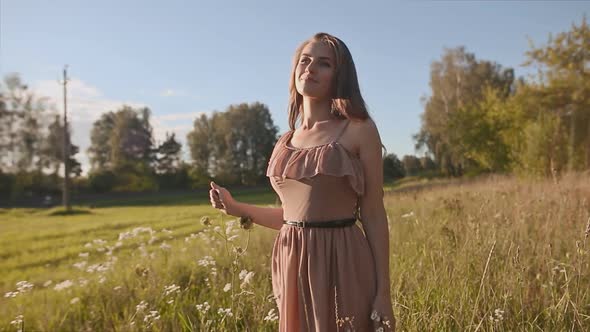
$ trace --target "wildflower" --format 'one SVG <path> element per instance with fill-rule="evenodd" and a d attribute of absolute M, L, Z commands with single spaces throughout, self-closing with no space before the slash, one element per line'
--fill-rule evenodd
<path fill-rule="evenodd" d="M 142 300 L 137 306 L 136 304 L 136 313 L 142 312 L 146 310 L 148 306 L 148 303 L 146 301 Z"/>
<path fill-rule="evenodd" d="M 246 287 L 247 284 L 249 284 L 254 274 L 253 270 L 249 272 L 245 270 L 242 270 L 239 275 L 240 280 L 243 280 L 242 284 L 240 286 L 242 289 Z"/>
<path fill-rule="evenodd" d="M 148 314 L 144 316 L 144 320 L 145 326 L 149 328 L 154 322 L 160 319 L 160 315 L 158 311 L 152 310 L 154 311 L 150 311 L 149 314 Z"/>
<path fill-rule="evenodd" d="M 33 284 L 28 282 L 29 281 L 20 281 L 16 283 L 18 293 L 24 293 L 28 291 L 33 288 L 34 285 Z"/>
<path fill-rule="evenodd" d="M 210 256 L 206 256 L 202 258 L 202 259 L 198 261 L 198 265 L 206 267 L 210 265 L 214 266 L 215 264 L 215 260 Z"/>
<path fill-rule="evenodd" d="M 231 283 L 227 283 L 224 287 L 223 290 L 224 292 L 228 292 L 231 288 Z"/>
<path fill-rule="evenodd" d="M 148 269 L 140 265 L 136 265 L 135 270 L 135 271 L 138 276 L 145 277 L 148 275 L 149 271 Z"/>
<path fill-rule="evenodd" d="M 279 318 L 277 314 L 276 315 L 275 310 L 273 307 L 264 318 L 263 320 L 266 321 L 275 321 Z"/>
<path fill-rule="evenodd" d="M 407 218 L 411 217 L 415 215 L 413 211 L 410 212 L 405 214 L 400 217 L 402 218 Z"/>
<path fill-rule="evenodd" d="M 173 293 L 178 293 L 180 290 L 180 286 L 178 286 L 174 284 L 173 284 L 169 286 L 165 286 L 164 292 L 164 296 L 167 296 Z"/>
<path fill-rule="evenodd" d="M 168 244 L 164 242 L 162 242 L 162 244 L 160 246 L 161 249 L 165 251 L 169 250 L 171 249 L 171 245 Z"/>
<path fill-rule="evenodd" d="M 82 261 L 80 262 L 74 263 L 73 266 L 78 269 L 82 270 L 87 265 L 87 261 Z"/>
<path fill-rule="evenodd" d="M 231 308 L 225 308 L 227 309 L 221 308 L 218 309 L 218 314 L 227 316 L 232 317 L 233 315 L 232 311 L 231 313 Z"/>
<path fill-rule="evenodd" d="M 196 307 L 201 313 L 205 314 L 210 308 L 210 306 L 207 301 L 201 304 L 197 304 Z"/>
<path fill-rule="evenodd" d="M 251 217 L 247 216 L 241 216 L 239 219 L 240 227 L 247 230 L 252 228 L 253 226 L 253 221 Z"/>
<path fill-rule="evenodd" d="M 11 321 L 10 324 L 16 326 L 21 326 L 21 325 L 23 321 L 24 317 L 21 313 L 21 315 L 17 315 L 14 320 Z"/>
<path fill-rule="evenodd" d="M 9 292 L 5 293 L 4 297 L 7 298 L 13 298 L 15 297 L 20 293 L 17 291 L 13 292 Z"/>
<path fill-rule="evenodd" d="M 72 281 L 70 280 L 64 280 L 66 281 L 62 281 L 62 282 L 55 285 L 54 290 L 60 291 L 71 287 L 74 285 Z"/>
<path fill-rule="evenodd" d="M 492 322 L 499 322 L 503 320 L 503 317 L 504 311 L 500 309 L 495 309 L 493 315 L 490 315 L 489 320 Z"/>
<path fill-rule="evenodd" d="M 53 283 L 52 280 L 47 280 L 43 285 L 44 287 L 48 287 L 49 286 Z"/>
<path fill-rule="evenodd" d="M 71 299 L 70 304 L 74 304 L 79 302 L 81 300 L 77 297 L 75 297 Z"/>
<path fill-rule="evenodd" d="M 89 253 L 87 252 L 82 252 L 77 256 L 81 257 L 86 258 L 89 256 Z"/>
<path fill-rule="evenodd" d="M 208 217 L 207 216 L 203 216 L 201 219 L 201 224 L 205 226 L 210 226 L 211 224 L 211 223 Z"/>
<path fill-rule="evenodd" d="M 122 289 L 122 286 L 117 286 L 112 289 L 115 291 L 117 291 Z"/>

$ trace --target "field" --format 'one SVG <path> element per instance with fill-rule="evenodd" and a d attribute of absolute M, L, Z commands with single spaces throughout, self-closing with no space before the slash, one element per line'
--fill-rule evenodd
<path fill-rule="evenodd" d="M 239 228 L 235 219 L 210 208 L 207 195 L 197 194 L 142 200 L 121 200 L 77 207 L 78 215 L 63 216 L 58 209 L 0 209 L 0 330 L 5 331 L 240 331 L 277 331 L 278 315 L 271 290 L 270 255 L 276 231 L 257 226 L 248 231 Z M 590 174 L 571 174 L 557 182 L 524 180 L 495 176 L 467 182 L 452 182 L 435 186 L 421 185 L 419 191 L 404 185 L 404 190 L 386 189 L 385 201 L 390 227 L 392 295 L 399 331 L 590 331 Z M 238 200 L 263 206 L 275 204 L 274 194 L 269 190 L 234 192 Z"/>

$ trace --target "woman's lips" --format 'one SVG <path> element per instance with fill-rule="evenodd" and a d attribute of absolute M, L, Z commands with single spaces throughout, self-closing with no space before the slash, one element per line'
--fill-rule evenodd
<path fill-rule="evenodd" d="M 306 76 L 302 77 L 302 80 L 305 81 L 310 81 L 316 83 L 318 83 L 317 80 L 316 80 L 309 76 Z"/>

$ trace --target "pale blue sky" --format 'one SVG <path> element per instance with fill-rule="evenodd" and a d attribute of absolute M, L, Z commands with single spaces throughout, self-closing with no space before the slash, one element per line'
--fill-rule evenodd
<path fill-rule="evenodd" d="M 149 106 L 153 112 L 157 137 L 162 138 L 165 131 L 174 131 L 183 143 L 198 112 L 222 111 L 232 103 L 261 101 L 268 106 L 281 133 L 288 129 L 286 107 L 288 95 L 288 80 L 293 52 L 299 43 L 319 31 L 335 34 L 348 45 L 356 64 L 362 92 L 388 151 L 399 155 L 414 154 L 412 135 L 419 131 L 422 108 L 420 97 L 429 94 L 429 70 L 431 62 L 440 58 L 444 48 L 463 45 L 479 59 L 493 60 L 506 67 L 513 67 L 519 77 L 531 70 L 521 67 L 528 47 L 527 35 L 537 44 L 544 44 L 550 34 L 568 30 L 574 22 L 579 23 L 590 8 L 589 2 L 476 1 L 287 1 L 220 1 L 216 2 L 184 1 L 46 1 L 2 0 L 0 4 L 0 75 L 19 71 L 24 81 L 40 93 L 56 100 L 56 109 L 61 111 L 61 91 L 58 82 L 64 64 L 68 64 L 70 77 L 70 112 L 74 121 L 74 142 L 84 150 L 80 158 L 87 169 L 86 153 L 92 122 L 103 112 L 114 110 L 123 103 Z"/>

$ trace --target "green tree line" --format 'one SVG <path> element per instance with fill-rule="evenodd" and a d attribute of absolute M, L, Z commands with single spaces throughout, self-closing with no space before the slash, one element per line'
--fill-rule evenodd
<path fill-rule="evenodd" d="M 573 24 L 570 30 L 550 37 L 545 45 L 536 46 L 531 42 L 523 65 L 535 69 L 536 73 L 526 78 L 515 78 L 513 68 L 504 68 L 495 62 L 478 59 L 463 47 L 445 50 L 441 60 L 432 63 L 430 77 L 431 94 L 424 99 L 425 110 L 421 116 L 422 124 L 420 131 L 414 135 L 417 149 L 423 149 L 434 156 L 434 160 L 442 174 L 458 176 L 468 173 L 493 172 L 540 176 L 558 176 L 563 171 L 584 171 L 590 167 L 590 88 L 589 72 L 590 56 L 590 32 L 585 17 L 580 24 Z"/>
<path fill-rule="evenodd" d="M 440 59 L 432 62 L 430 70 L 430 94 L 423 98 L 422 126 L 414 136 L 416 150 L 423 156 L 406 155 L 399 159 L 394 153 L 383 156 L 384 181 L 391 181 L 407 176 L 459 176 L 484 172 L 513 173 L 540 176 L 558 176 L 561 172 L 587 170 L 590 166 L 590 88 L 588 69 L 590 61 L 590 32 L 585 17 L 580 24 L 572 24 L 571 29 L 550 37 L 544 45 L 536 46 L 531 41 L 523 65 L 536 70 L 535 74 L 528 77 L 515 77 L 514 69 L 505 67 L 493 61 L 479 59 L 463 46 L 444 50 Z M 90 164 L 87 176 L 81 176 L 82 170 L 78 160 L 79 148 L 73 141 L 68 158 L 75 189 L 97 192 L 206 188 L 211 178 L 227 185 L 253 186 L 268 183 L 264 173 L 278 133 L 267 106 L 259 102 L 230 105 L 223 112 L 215 111 L 208 116 L 203 114 L 194 119 L 192 129 L 186 137 L 188 158 L 183 158 L 183 148 L 173 133 L 167 133 L 163 142 L 155 143 L 150 109 L 125 106 L 104 113 L 93 123 L 88 151 Z M 63 173 L 63 120 L 46 98 L 37 96 L 22 82 L 18 74 L 6 75 L 0 86 L 0 199 L 13 198 L 28 194 L 59 194 Z M 67 139 L 71 137 L 71 128 L 67 128 Z"/>

